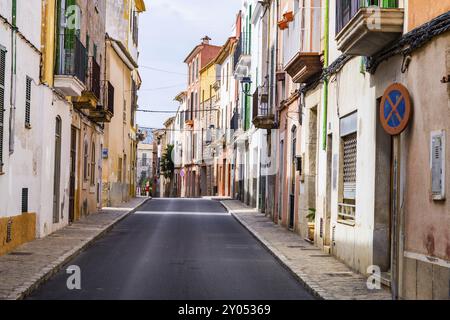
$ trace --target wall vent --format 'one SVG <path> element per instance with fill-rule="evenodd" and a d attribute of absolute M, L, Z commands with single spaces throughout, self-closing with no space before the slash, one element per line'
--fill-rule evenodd
<path fill-rule="evenodd" d="M 13 223 L 12 219 L 9 219 L 7 225 L 7 226 L 6 243 L 10 243 L 12 240 L 12 223 Z"/>

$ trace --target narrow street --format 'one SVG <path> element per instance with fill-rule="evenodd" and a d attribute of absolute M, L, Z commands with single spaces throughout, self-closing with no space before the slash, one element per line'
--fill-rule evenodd
<path fill-rule="evenodd" d="M 227 299 L 277 299 L 281 300 L 313 298 L 291 274 L 281 266 L 265 248 L 220 205 L 219 201 L 198 199 L 153 199 L 142 206 L 133 214 L 118 224 L 111 231 L 74 259 L 62 270 L 30 296 L 29 299 L 131 299 L 184 300 L 203 299 L 208 300 Z M 68 290 L 66 284 L 68 276 L 65 268 L 70 265 L 78 265 L 81 270 L 81 290 Z"/>

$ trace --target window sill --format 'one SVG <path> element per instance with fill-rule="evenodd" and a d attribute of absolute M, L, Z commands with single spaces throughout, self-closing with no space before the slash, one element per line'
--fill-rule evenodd
<path fill-rule="evenodd" d="M 356 224 L 355 221 L 338 220 L 337 220 L 337 223 L 353 227 L 355 227 Z"/>

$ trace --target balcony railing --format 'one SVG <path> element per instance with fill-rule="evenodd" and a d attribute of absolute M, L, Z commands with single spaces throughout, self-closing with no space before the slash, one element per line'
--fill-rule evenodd
<path fill-rule="evenodd" d="M 336 34 L 338 34 L 350 21 L 357 13 L 361 8 L 365 8 L 369 7 L 374 6 L 382 8 L 398 8 L 398 0 L 348 0 L 344 1 L 342 0 L 340 1 L 336 1 Z"/>
<path fill-rule="evenodd" d="M 336 37 L 337 47 L 343 54 L 358 56 L 372 56 L 391 43 L 397 40 L 403 33 L 404 21 L 404 9 L 398 7 L 398 0 L 350 0 L 346 1 L 337 1 Z"/>
<path fill-rule="evenodd" d="M 284 44 L 283 49 L 283 57 L 284 67 L 296 57 L 300 53 L 319 53 L 321 50 L 321 14 L 320 1 L 317 1 L 317 7 L 309 8 L 300 8 L 298 12 L 294 16 L 294 20 L 290 22 L 288 28 L 284 30 L 283 39 Z"/>
<path fill-rule="evenodd" d="M 87 83 L 88 91 L 89 91 L 93 93 L 97 99 L 100 99 L 101 95 L 101 69 L 100 65 L 96 62 L 95 57 L 91 56 L 90 58 L 89 56 L 88 79 Z"/>
<path fill-rule="evenodd" d="M 343 203 L 339 203 L 338 206 L 338 221 L 344 223 L 349 224 L 353 224 L 355 223 L 356 211 L 356 205 L 354 205 Z"/>
<path fill-rule="evenodd" d="M 267 129 L 274 129 L 275 127 L 274 114 L 269 106 L 268 89 L 266 86 L 259 86 L 255 91 L 253 95 L 253 117 L 252 121 L 256 128 Z"/>
<path fill-rule="evenodd" d="M 251 52 L 250 47 L 250 34 L 243 32 L 240 37 L 236 46 L 236 48 L 233 56 L 234 60 L 234 68 L 235 74 L 241 77 L 247 76 L 248 70 L 250 66 L 251 59 L 250 56 Z"/>
<path fill-rule="evenodd" d="M 89 118 L 94 121 L 102 123 L 110 122 L 114 114 L 114 88 L 109 81 L 103 81 L 103 95 L 102 104 L 98 104 L 95 109 L 89 109 Z"/>
<path fill-rule="evenodd" d="M 107 107 L 107 109 L 113 116 L 114 114 L 114 98 L 115 92 L 113 85 L 108 81 L 106 81 L 105 90 L 106 88 L 106 97 L 107 101 L 105 102 Z"/>
<path fill-rule="evenodd" d="M 73 34 L 59 34 L 59 58 L 56 73 L 58 74 L 56 75 L 73 76 L 79 79 L 82 83 L 86 84 L 87 56 L 87 51 L 77 36 Z"/>

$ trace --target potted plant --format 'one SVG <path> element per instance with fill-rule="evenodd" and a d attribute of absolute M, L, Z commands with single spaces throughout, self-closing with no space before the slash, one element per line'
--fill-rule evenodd
<path fill-rule="evenodd" d="M 315 208 L 309 208 L 309 213 L 306 217 L 308 220 L 308 239 L 312 241 L 314 241 L 315 226 L 316 210 Z"/>
<path fill-rule="evenodd" d="M 287 20 L 285 21 L 290 22 L 294 20 L 294 15 L 292 11 L 289 11 L 283 14 L 284 20 Z"/>
<path fill-rule="evenodd" d="M 281 29 L 279 30 L 284 30 L 288 28 L 288 22 L 284 19 L 278 22 L 278 27 Z"/>

